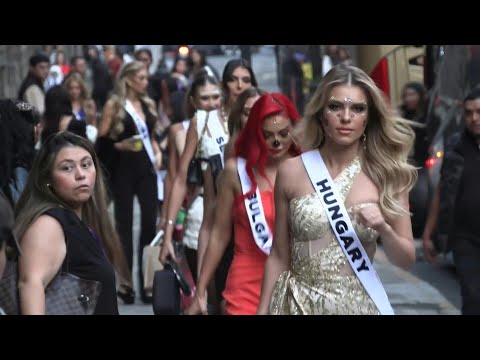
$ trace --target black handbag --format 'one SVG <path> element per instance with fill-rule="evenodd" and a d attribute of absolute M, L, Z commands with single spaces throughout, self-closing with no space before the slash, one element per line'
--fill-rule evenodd
<path fill-rule="evenodd" d="M 201 162 L 202 160 L 200 158 L 194 157 L 190 162 L 187 175 L 187 183 L 193 185 L 199 185 L 199 186 L 203 185 L 203 174 L 201 166 Z"/>
<path fill-rule="evenodd" d="M 187 175 L 187 183 L 192 185 L 196 185 L 203 186 L 203 172 L 201 166 L 202 161 L 208 160 L 198 157 L 201 143 L 208 126 L 209 112 L 207 112 L 205 123 L 204 127 L 198 141 L 196 154 L 191 160 L 189 164 Z"/>
<path fill-rule="evenodd" d="M 153 310 L 155 315 L 177 315 L 181 314 L 183 310 L 181 304 L 181 293 L 186 296 L 190 296 L 192 293 L 192 289 L 183 273 L 179 269 L 176 263 L 172 261 L 167 261 L 164 266 L 164 270 L 156 271 L 154 275 L 153 286 Z"/>
<path fill-rule="evenodd" d="M 102 286 L 100 282 L 82 279 L 70 273 L 59 271 L 50 283 L 45 290 L 45 297 L 46 315 L 93 315 Z M 18 288 L 18 273 L 16 261 L 8 261 L 3 278 L 0 281 L 0 307 L 4 310 L 7 315 L 16 315 L 20 314 L 20 306 Z"/>

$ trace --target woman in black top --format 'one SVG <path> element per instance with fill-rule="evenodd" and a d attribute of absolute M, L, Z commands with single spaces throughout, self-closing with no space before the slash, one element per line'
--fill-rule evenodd
<path fill-rule="evenodd" d="M 129 275 L 126 269 L 124 256 L 117 236 L 111 223 L 107 209 L 106 193 L 97 157 L 91 144 L 86 140 L 69 132 L 61 132 L 51 136 L 42 147 L 33 164 L 25 190 L 20 198 L 16 208 L 15 235 L 20 240 L 21 254 L 19 258 L 19 289 L 21 314 L 45 314 L 45 289 L 60 270 L 66 271 L 83 279 L 99 281 L 102 285 L 94 314 L 118 314 L 116 291 L 116 277 L 114 263 L 121 278 Z"/>
<path fill-rule="evenodd" d="M 152 241 L 156 234 L 156 223 L 158 210 L 157 195 L 157 172 L 160 168 L 162 163 L 162 155 L 158 144 L 154 136 L 154 128 L 157 118 L 154 101 L 147 96 L 148 74 L 143 62 L 134 61 L 125 65 L 120 71 L 115 92 L 105 105 L 99 129 L 99 136 L 111 139 L 114 143 L 113 159 L 110 166 L 111 188 L 115 205 L 115 216 L 117 229 L 123 245 L 130 271 L 133 265 L 133 240 L 132 236 L 133 220 L 133 197 L 137 196 L 141 211 L 141 221 L 140 242 L 138 252 L 138 267 L 142 270 L 142 249 Z M 119 293 L 125 303 L 130 304 L 134 302 L 134 294 L 132 288 Z M 138 275 L 142 299 L 145 303 L 150 301 L 143 290 L 143 275 L 140 269 Z"/>

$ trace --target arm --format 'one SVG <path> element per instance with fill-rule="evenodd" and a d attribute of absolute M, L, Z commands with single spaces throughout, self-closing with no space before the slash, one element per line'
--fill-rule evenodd
<path fill-rule="evenodd" d="M 225 160 L 227 160 L 230 158 L 235 156 L 235 141 L 237 140 L 238 134 L 235 134 L 231 136 L 225 148 Z"/>
<path fill-rule="evenodd" d="M 160 216 L 160 226 L 163 230 L 165 228 L 166 214 L 168 207 L 169 200 L 172 186 L 173 186 L 173 182 L 177 174 L 178 161 L 178 157 L 176 148 L 174 140 L 175 140 L 175 125 L 170 127 L 168 135 L 168 151 L 169 157 L 167 171 L 164 182 L 164 200 L 161 211 Z"/>
<path fill-rule="evenodd" d="M 21 242 L 22 254 L 19 258 L 19 293 L 21 310 L 21 314 L 26 315 L 41 315 L 45 314 L 45 289 L 59 271 L 66 254 L 66 248 L 64 232 L 59 222 L 52 217 L 47 215 L 43 215 L 36 219 L 32 224 L 22 238 Z"/>
<path fill-rule="evenodd" d="M 173 223 L 169 224 L 169 221 L 174 222 L 177 216 L 184 198 L 187 192 L 187 185 L 186 183 L 189 164 L 195 154 L 198 144 L 198 136 L 196 128 L 197 126 L 196 115 L 191 120 L 187 133 L 187 139 L 185 148 L 180 160 L 179 169 L 174 181 L 168 201 L 167 216 L 167 223 L 165 229 L 164 241 L 162 247 L 159 257 L 160 260 L 163 264 L 169 255 L 175 260 L 175 256 L 172 244 L 173 227 Z"/>
<path fill-rule="evenodd" d="M 288 197 L 286 191 L 286 186 L 289 182 L 288 174 L 289 170 L 289 159 L 279 166 L 276 178 L 274 192 L 275 200 L 275 226 L 273 242 L 271 250 L 265 266 L 262 288 L 257 314 L 262 315 L 267 315 L 275 284 L 281 274 L 289 269 L 290 261 L 290 253 L 288 221 Z"/>
<path fill-rule="evenodd" d="M 214 274 L 230 240 L 232 224 L 233 208 L 235 195 L 239 186 L 235 159 L 231 159 L 227 163 L 219 188 L 218 196 L 222 199 L 222 206 L 215 209 L 214 223 L 202 263 L 201 270 L 199 273 L 197 289 L 194 303 L 188 313 L 197 313 L 201 311 L 205 314 L 207 310 L 207 287 Z"/>
<path fill-rule="evenodd" d="M 424 252 L 424 255 L 427 261 L 432 263 L 435 261 L 436 255 L 435 250 L 431 236 L 436 226 L 440 209 L 440 186 L 438 186 L 434 194 L 424 229 L 422 236 Z"/>
<path fill-rule="evenodd" d="M 366 226 L 371 228 L 378 232 L 381 237 L 385 252 L 388 258 L 393 264 L 402 268 L 407 269 L 413 265 L 415 261 L 415 248 L 412 231 L 411 221 L 409 213 L 396 217 L 388 222 L 386 222 L 378 206 L 371 206 L 360 209 L 359 213 L 361 220 Z M 400 197 L 403 207 L 408 210 L 408 192 L 403 192 Z"/>
<path fill-rule="evenodd" d="M 99 131 L 98 136 L 100 137 L 104 137 L 108 136 L 112 125 L 114 113 L 114 106 L 115 106 L 112 100 L 108 100 L 105 104 L 102 112 L 101 121 L 99 127 Z"/>
<path fill-rule="evenodd" d="M 204 255 L 206 251 L 214 221 L 216 208 L 216 195 L 214 189 L 213 177 L 211 171 L 205 171 L 204 174 L 204 184 L 203 188 L 204 196 L 204 210 L 203 217 L 198 239 L 197 260 L 197 273 L 200 274 L 201 269 Z M 217 177 L 221 177 L 221 174 Z"/>
<path fill-rule="evenodd" d="M 155 162 L 156 170 L 158 170 L 161 168 L 163 159 L 159 144 L 158 143 L 154 136 L 151 136 L 150 139 L 154 153 L 155 158 Z"/>

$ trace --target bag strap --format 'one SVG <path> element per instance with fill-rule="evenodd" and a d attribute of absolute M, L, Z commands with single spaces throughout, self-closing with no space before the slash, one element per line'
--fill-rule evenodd
<path fill-rule="evenodd" d="M 201 133 L 199 136 L 197 144 L 197 149 L 196 151 L 195 158 L 199 158 L 198 157 L 200 150 L 200 145 L 202 141 L 204 135 L 208 127 L 208 123 L 209 117 L 210 112 L 206 112 L 206 114 L 205 123 Z"/>
<path fill-rule="evenodd" d="M 382 284 L 366 252 L 355 231 L 345 206 L 338 193 L 335 185 L 318 150 L 316 149 L 302 154 L 301 157 L 309 177 L 321 201 L 330 223 L 332 229 L 340 246 L 349 262 L 352 269 L 360 281 L 379 311 L 383 315 L 394 315 L 394 313 Z"/>

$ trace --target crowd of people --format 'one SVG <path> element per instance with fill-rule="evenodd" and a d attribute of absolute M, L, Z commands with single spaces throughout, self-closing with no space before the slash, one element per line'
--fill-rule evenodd
<path fill-rule="evenodd" d="M 17 99 L 0 100 L 0 277 L 7 261 L 18 261 L 20 313 L 25 314 L 45 314 L 45 289 L 60 270 L 102 284 L 94 314 L 118 314 L 118 297 L 126 304 L 134 304 L 137 298 L 133 284 L 140 284 L 140 301 L 151 304 L 153 295 L 144 289 L 142 249 L 161 231 L 165 231 L 158 260 L 162 263 L 179 260 L 175 244 L 184 243 L 185 255 L 196 286 L 192 304 L 181 311 L 186 314 L 392 314 L 392 308 L 372 265 L 380 237 L 387 257 L 397 266 L 407 269 L 416 261 L 408 198 L 417 176 L 415 161 L 421 162 L 425 144 L 413 140 L 424 135 L 412 124 L 425 122 L 426 91 L 421 84 L 409 83 L 404 87 L 402 107 L 393 109 L 370 77 L 351 63 L 346 55 L 332 45 L 324 60 L 324 76 L 303 110 L 288 94 L 261 90 L 249 61 L 234 58 L 226 63 L 221 77 L 201 51 L 191 50 L 190 58 L 178 57 L 169 73 L 149 73 L 153 53 L 147 48 L 137 50 L 129 61 L 108 47 L 103 55 L 98 47 L 87 47 L 85 56 L 75 56 L 68 62 L 60 48 L 51 56 L 40 52 L 30 57 L 30 70 L 19 90 Z M 456 219 L 453 236 L 463 239 L 456 255 L 466 265 L 460 270 L 465 313 L 479 313 L 480 299 L 472 253 L 477 250 L 478 235 L 465 211 L 462 218 Z M 478 158 L 479 126 L 478 94 L 474 92 L 465 101 L 467 131 L 457 150 L 465 163 L 464 186 L 474 186 L 479 173 L 472 164 Z M 423 238 L 428 257 L 434 259 L 431 236 L 442 209 L 439 198 L 453 192 L 444 185 L 439 189 Z M 140 236 L 135 252 L 133 235 L 133 197 L 137 197 L 141 209 Z M 456 187 L 450 206 L 472 208 L 475 202 Z M 138 272 L 133 274 L 133 253 L 137 253 Z M 179 235 L 174 228 L 181 221 L 185 230 Z"/>

